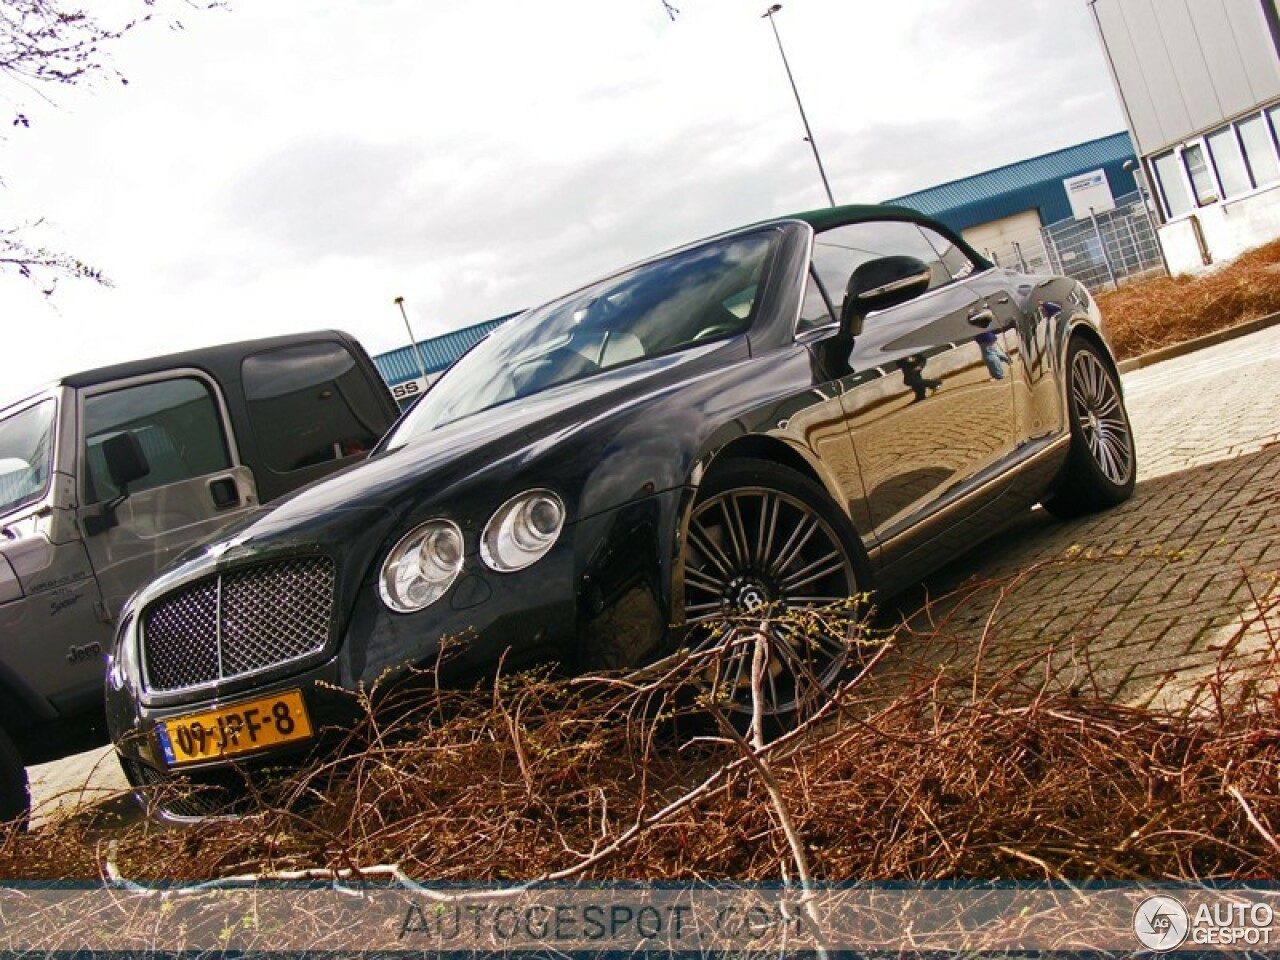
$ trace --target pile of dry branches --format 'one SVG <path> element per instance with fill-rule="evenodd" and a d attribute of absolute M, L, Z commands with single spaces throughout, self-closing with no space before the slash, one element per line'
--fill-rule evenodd
<path fill-rule="evenodd" d="M 1221 671 L 1209 709 L 1177 716 L 1123 707 L 1085 696 L 1050 695 L 1009 679 L 990 682 L 937 656 L 937 645 L 956 641 L 940 634 L 886 639 L 806 722 L 766 743 L 759 717 L 732 718 L 721 697 L 684 695 L 709 675 L 705 661 L 676 658 L 642 676 L 557 679 L 543 673 L 502 677 L 490 688 L 466 693 L 419 687 L 382 697 L 342 754 L 258 787 L 262 815 L 173 830 L 146 822 L 110 833 L 76 813 L 33 834 L 0 838 L 0 877 L 201 881 L 231 876 L 319 877 L 328 871 L 398 871 L 415 878 L 480 880 L 555 879 L 929 880 L 947 878 L 1266 878 L 1280 874 L 1279 705 L 1274 692 L 1276 645 L 1261 658 Z M 732 632 L 751 662 L 756 694 L 770 663 L 766 630 Z"/>
<path fill-rule="evenodd" d="M 1126 285 L 1115 291 L 1099 295 L 1098 302 L 1107 323 L 1108 336 L 1118 355 L 1123 359 L 1194 338 L 1280 311 L 1280 241 L 1275 241 L 1247 253 L 1225 267 L 1194 279 L 1186 276 L 1157 278 Z"/>

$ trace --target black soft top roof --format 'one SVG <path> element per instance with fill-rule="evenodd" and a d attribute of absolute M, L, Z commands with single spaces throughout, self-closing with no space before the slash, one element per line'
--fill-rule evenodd
<path fill-rule="evenodd" d="M 932 224 L 936 222 L 916 210 L 901 206 L 877 204 L 873 205 L 848 205 L 822 208 L 788 215 L 777 219 L 800 220 L 808 223 L 818 232 L 836 227 L 869 220 L 890 219 L 900 219 Z"/>
<path fill-rule="evenodd" d="M 292 345 L 320 340 L 335 340 L 347 345 L 360 346 L 350 335 L 338 330 L 316 331 L 222 344 L 92 369 L 59 378 L 53 384 L 81 388 L 106 382 L 140 376 L 181 367 L 201 369 L 209 373 L 221 382 L 240 380 L 240 362 L 247 355 Z"/>
<path fill-rule="evenodd" d="M 775 219 L 782 220 L 797 220 L 807 223 L 818 233 L 834 228 L 864 221 L 889 219 L 909 221 L 929 227 L 942 233 L 968 255 L 973 262 L 982 267 L 992 267 L 991 263 L 974 249 L 957 233 L 944 224 L 912 208 L 888 204 L 871 205 L 849 205 L 823 208 L 793 214 Z"/>

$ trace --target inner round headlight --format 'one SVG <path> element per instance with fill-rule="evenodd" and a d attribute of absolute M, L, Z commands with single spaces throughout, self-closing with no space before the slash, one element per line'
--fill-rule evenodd
<path fill-rule="evenodd" d="M 486 565 L 497 572 L 514 572 L 530 566 L 546 554 L 555 543 L 563 527 L 565 516 L 563 501 L 554 492 L 544 489 L 534 489 L 516 496 L 501 506 L 489 521 L 482 536 L 480 547 L 481 556 Z"/>
<path fill-rule="evenodd" d="M 439 599 L 453 583 L 461 570 L 463 558 L 463 539 L 460 529 L 450 521 L 439 519 L 420 525 L 402 538 L 391 551 L 383 565 L 380 580 L 380 594 L 385 604 L 394 611 L 408 613 L 420 610 Z"/>

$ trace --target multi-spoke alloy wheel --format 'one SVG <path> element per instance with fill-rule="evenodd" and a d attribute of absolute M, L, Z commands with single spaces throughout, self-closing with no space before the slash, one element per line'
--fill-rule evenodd
<path fill-rule="evenodd" d="M 1136 461 L 1132 432 L 1114 369 L 1093 343 L 1078 337 L 1071 342 L 1068 362 L 1069 382 L 1068 387 L 1071 447 L 1067 465 L 1055 495 L 1044 503 L 1047 508 L 1062 516 L 1075 516 L 1117 504 L 1127 498 L 1133 490 L 1136 471 Z"/>
<path fill-rule="evenodd" d="M 1132 441 L 1129 425 L 1117 387 L 1110 372 L 1093 351 L 1080 349 L 1073 357 L 1071 374 L 1072 380 L 1071 392 L 1073 412 L 1092 458 L 1107 479 L 1118 486 L 1128 482 L 1133 470 Z"/>
<path fill-rule="evenodd" d="M 718 648 L 705 673 L 714 695 L 725 698 L 736 710 L 751 711 L 753 663 L 761 637 L 767 648 L 760 686 L 763 711 L 768 715 L 787 714 L 813 699 L 834 682 L 848 658 L 855 620 L 852 598 L 858 590 L 848 532 L 841 532 L 842 519 L 829 503 L 826 492 L 806 478 L 767 462 L 743 461 L 727 468 L 710 482 L 690 519 L 684 565 L 685 619 L 691 630 L 690 641 L 695 655 Z"/>

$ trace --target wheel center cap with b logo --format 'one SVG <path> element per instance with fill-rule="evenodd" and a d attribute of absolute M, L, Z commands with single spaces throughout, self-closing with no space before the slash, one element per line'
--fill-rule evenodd
<path fill-rule="evenodd" d="M 773 598 L 769 588 L 762 582 L 754 577 L 741 577 L 733 581 L 729 586 L 726 598 L 729 606 L 734 610 L 744 613 L 750 613 L 769 604 Z"/>

